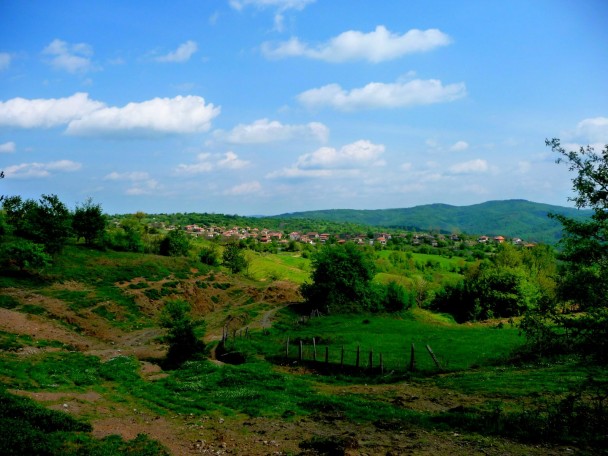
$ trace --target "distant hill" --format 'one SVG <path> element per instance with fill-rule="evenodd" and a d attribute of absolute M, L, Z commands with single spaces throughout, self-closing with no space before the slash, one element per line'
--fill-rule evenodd
<path fill-rule="evenodd" d="M 344 222 L 388 228 L 400 228 L 418 231 L 440 231 L 450 233 L 461 233 L 485 235 L 502 235 L 508 237 L 519 237 L 527 241 L 549 243 L 556 243 L 561 237 L 561 225 L 556 221 L 548 217 L 548 213 L 557 213 L 573 218 L 586 218 L 592 214 L 592 210 L 582 210 L 521 200 L 507 200 L 503 201 L 493 201 L 467 206 L 455 206 L 444 204 L 433 204 L 397 209 L 363 210 L 337 209 L 301 212 L 282 214 L 274 217 L 284 219 L 294 218 Z"/>

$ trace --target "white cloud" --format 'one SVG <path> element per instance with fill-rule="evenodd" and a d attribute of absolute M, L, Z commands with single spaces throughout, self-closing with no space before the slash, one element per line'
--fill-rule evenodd
<path fill-rule="evenodd" d="M 450 102 L 466 96 L 466 88 L 464 83 L 459 83 L 444 85 L 438 80 L 417 80 L 407 82 L 385 83 L 369 83 L 364 87 L 347 91 L 337 84 L 332 84 L 303 92 L 297 96 L 298 101 L 309 108 L 323 107 L 328 106 L 339 110 L 348 111 L 379 108 L 398 108 L 437 103 Z"/>
<path fill-rule="evenodd" d="M 24 128 L 48 128 L 66 124 L 73 120 L 78 119 L 100 109 L 105 107 L 104 103 L 89 99 L 88 93 L 77 93 L 69 97 L 56 99 L 34 99 L 14 98 L 4 102 L 0 102 L 0 125 Z"/>
<path fill-rule="evenodd" d="M 229 132 L 217 131 L 215 134 L 216 138 L 235 144 L 261 144 L 298 139 L 305 139 L 309 138 L 323 142 L 327 141 L 329 134 L 329 129 L 321 123 L 316 122 L 312 122 L 305 125 L 284 125 L 277 121 L 270 121 L 267 119 L 261 119 L 249 124 L 239 124 Z"/>
<path fill-rule="evenodd" d="M 41 163 L 36 162 L 32 163 L 26 163 L 10 166 L 4 169 L 5 174 L 7 178 L 41 178 L 50 176 L 54 172 L 73 172 L 81 169 L 82 165 L 79 163 L 68 160 L 53 161 L 55 162 Z"/>
<path fill-rule="evenodd" d="M 109 174 L 104 177 L 105 180 L 128 181 L 141 181 L 146 180 L 150 178 L 149 174 L 146 172 L 141 172 L 135 171 L 137 172 L 133 172 L 123 173 L 113 172 Z"/>
<path fill-rule="evenodd" d="M 238 196 L 251 194 L 260 192 L 262 188 L 261 184 L 257 181 L 252 181 L 237 185 L 229 189 L 224 192 L 225 195 L 229 195 Z"/>
<path fill-rule="evenodd" d="M 486 160 L 482 159 L 476 159 L 460 163 L 453 165 L 449 168 L 450 173 L 455 174 L 460 174 L 483 173 L 487 172 L 491 169 Z"/>
<path fill-rule="evenodd" d="M 71 44 L 61 40 L 55 39 L 43 50 L 43 54 L 51 56 L 49 63 L 56 69 L 63 70 L 73 73 L 86 72 L 94 69 L 91 59 L 93 52 L 92 47 L 85 43 Z"/>
<path fill-rule="evenodd" d="M 360 140 L 344 146 L 339 150 L 329 147 L 323 147 L 312 153 L 300 156 L 297 162 L 298 167 L 304 169 L 334 168 L 347 169 L 357 168 L 361 166 L 377 165 L 384 164 L 379 160 L 379 156 L 384 152 L 385 148 L 383 145 L 377 145 L 365 140 Z"/>
<path fill-rule="evenodd" d="M 0 71 L 3 71 L 9 68 L 12 60 L 12 58 L 10 54 L 5 52 L 0 52 Z"/>
<path fill-rule="evenodd" d="M 293 166 L 268 174 L 267 178 L 274 178 L 278 177 L 289 178 L 312 177 L 329 177 L 339 175 L 345 177 L 358 175 L 361 169 L 384 166 L 385 162 L 380 157 L 385 151 L 384 145 L 374 144 L 366 140 L 360 140 L 337 149 L 330 147 L 323 147 L 311 153 L 301 155 Z"/>
<path fill-rule="evenodd" d="M 197 162 L 190 164 L 179 164 L 173 171 L 175 175 L 186 176 L 196 175 L 210 172 L 216 169 L 231 169 L 233 170 L 245 168 L 249 166 L 251 162 L 239 159 L 237 154 L 231 151 L 229 151 L 224 154 L 218 154 L 202 153 L 197 156 Z"/>
<path fill-rule="evenodd" d="M 117 172 L 113 172 L 105 176 L 103 180 L 119 181 L 130 182 L 132 186 L 125 190 L 125 194 L 133 196 L 153 194 L 159 187 L 158 182 L 150 177 L 149 173 L 140 171 L 135 171 L 133 172 L 127 172 L 121 173 Z"/>
<path fill-rule="evenodd" d="M 179 46 L 176 50 L 169 53 L 165 55 L 157 57 L 154 60 L 158 62 L 167 63 L 182 63 L 188 61 L 190 58 L 198 49 L 197 43 L 191 40 L 189 40 Z"/>
<path fill-rule="evenodd" d="M 107 135 L 116 136 L 145 136 L 151 134 L 172 134 L 202 132 L 209 130 L 212 119 L 220 114 L 220 107 L 216 107 L 212 104 L 205 104 L 205 100 L 201 97 L 195 96 L 178 96 L 172 99 L 166 98 L 157 98 L 139 103 L 132 102 L 123 107 L 106 107 L 99 109 L 69 123 L 67 130 L 67 134 L 87 136 Z"/>
<path fill-rule="evenodd" d="M 458 141 L 451 146 L 450 146 L 449 150 L 455 152 L 460 152 L 468 149 L 469 148 L 469 144 L 465 141 Z"/>
<path fill-rule="evenodd" d="M 237 154 L 229 150 L 224 156 L 224 158 L 218 161 L 217 165 L 219 168 L 234 169 L 241 169 L 249 166 L 249 162 L 238 158 Z"/>
<path fill-rule="evenodd" d="M 367 33 L 352 30 L 345 32 L 314 48 L 294 38 L 274 46 L 269 43 L 264 43 L 261 48 L 265 56 L 269 58 L 280 58 L 300 56 L 336 63 L 351 61 L 363 60 L 374 63 L 396 59 L 408 54 L 429 51 L 437 47 L 450 44 L 451 40 L 449 36 L 437 29 L 420 30 L 413 29 L 401 35 L 389 32 L 385 27 L 380 25 L 374 31 Z"/>
<path fill-rule="evenodd" d="M 313 3 L 317 0 L 230 0 L 229 3 L 231 7 L 239 11 L 248 6 L 253 6 L 262 9 L 268 7 L 276 8 L 282 11 L 289 10 L 289 9 L 302 10 L 308 5 Z"/>
<path fill-rule="evenodd" d="M 250 6 L 256 7 L 258 9 L 263 9 L 270 8 L 275 10 L 274 21 L 276 31 L 283 31 L 284 13 L 289 10 L 293 10 L 300 11 L 310 4 L 314 3 L 317 0 L 229 0 L 230 7 L 241 12 L 245 7 Z"/>
<path fill-rule="evenodd" d="M 577 124 L 577 135 L 583 138 L 590 143 L 608 143 L 608 117 L 597 117 L 585 119 Z"/>
<path fill-rule="evenodd" d="M 10 141 L 3 144 L 0 144 L 0 153 L 14 153 L 16 150 L 16 145 L 14 142 Z"/>

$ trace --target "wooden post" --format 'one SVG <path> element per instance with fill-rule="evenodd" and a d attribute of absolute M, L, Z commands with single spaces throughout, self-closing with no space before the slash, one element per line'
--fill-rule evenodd
<path fill-rule="evenodd" d="M 288 360 L 289 357 L 289 342 L 290 340 L 288 335 L 286 342 L 286 344 L 285 355 Z"/>
<path fill-rule="evenodd" d="M 314 337 L 313 337 L 312 341 L 313 343 L 313 361 L 317 362 L 317 358 L 316 341 Z"/>
<path fill-rule="evenodd" d="M 379 356 L 380 365 L 380 369 L 382 376 L 384 373 L 383 356 L 381 352 Z"/>
<path fill-rule="evenodd" d="M 360 346 L 357 347 L 356 358 L 356 368 L 358 369 L 360 366 Z"/>
<path fill-rule="evenodd" d="M 415 347 L 414 343 L 411 344 L 410 361 L 409 370 L 411 371 L 415 371 L 416 367 L 415 356 Z"/>
<path fill-rule="evenodd" d="M 329 348 L 327 345 L 325 348 L 325 364 L 328 365 L 329 363 Z"/>
<path fill-rule="evenodd" d="M 369 357 L 369 361 L 368 366 L 370 370 L 370 372 L 373 368 L 373 349 L 370 349 Z"/>
<path fill-rule="evenodd" d="M 303 360 L 303 343 L 301 339 L 299 342 L 299 351 L 298 358 L 300 362 Z"/>
<path fill-rule="evenodd" d="M 249 337 L 249 330 L 248 326 L 245 330 L 245 338 L 248 339 Z"/>
<path fill-rule="evenodd" d="M 426 345 L 426 348 L 436 365 L 438 369 L 442 370 L 442 368 L 434 353 L 429 345 Z"/>
<path fill-rule="evenodd" d="M 342 370 L 344 366 L 344 346 L 342 346 L 341 349 L 340 367 Z"/>

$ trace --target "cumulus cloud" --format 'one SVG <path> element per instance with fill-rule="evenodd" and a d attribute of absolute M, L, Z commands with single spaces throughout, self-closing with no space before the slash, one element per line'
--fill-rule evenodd
<path fill-rule="evenodd" d="M 215 134 L 216 138 L 234 144 L 262 144 L 274 142 L 287 141 L 295 139 L 311 139 L 326 142 L 329 135 L 329 129 L 321 123 L 316 122 L 312 122 L 305 125 L 285 125 L 277 121 L 271 121 L 267 119 L 261 119 L 249 124 L 239 124 L 229 132 L 217 131 Z"/>
<path fill-rule="evenodd" d="M 176 50 L 169 53 L 165 55 L 157 57 L 154 60 L 158 62 L 167 63 L 182 63 L 188 61 L 190 58 L 198 49 L 197 42 L 190 40 L 179 46 Z"/>
<path fill-rule="evenodd" d="M 460 152 L 468 149 L 469 148 L 469 144 L 465 141 L 457 141 L 457 142 L 450 146 L 449 150 L 453 152 Z"/>
<path fill-rule="evenodd" d="M 196 161 L 190 164 L 179 164 L 174 170 L 174 175 L 189 176 L 196 175 L 210 172 L 217 169 L 231 169 L 233 170 L 245 168 L 249 166 L 250 162 L 240 159 L 237 154 L 231 151 L 229 151 L 224 154 L 218 154 L 202 153 L 198 155 Z"/>
<path fill-rule="evenodd" d="M 43 50 L 43 54 L 50 56 L 49 64 L 57 70 L 64 70 L 71 73 L 82 73 L 94 69 L 91 59 L 93 51 L 91 46 L 84 43 L 70 44 L 59 39 L 55 39 Z"/>
<path fill-rule="evenodd" d="M 379 25 L 374 31 L 367 33 L 352 30 L 344 32 L 319 46 L 313 47 L 301 42 L 297 37 L 275 45 L 266 42 L 262 46 L 262 53 L 269 58 L 283 58 L 300 56 L 335 63 L 363 60 L 373 63 L 396 59 L 408 54 L 430 51 L 438 47 L 450 44 L 452 40 L 449 36 L 437 29 L 420 30 L 413 29 L 401 35 L 390 32 L 386 27 Z"/>
<path fill-rule="evenodd" d="M 34 99 L 14 98 L 4 102 L 0 102 L 0 126 L 7 126 L 25 128 L 48 128 L 66 124 L 72 121 L 83 117 L 105 107 L 104 103 L 90 99 L 87 93 L 77 93 L 69 97 L 54 99 Z"/>
<path fill-rule="evenodd" d="M 342 176 L 356 175 L 362 169 L 384 166 L 385 162 L 379 157 L 384 153 L 385 147 L 380 144 L 374 144 L 366 140 L 360 140 L 350 144 L 346 145 L 338 149 L 330 147 L 322 147 L 311 153 L 301 155 L 293 166 L 270 174 L 266 177 L 272 178 L 281 177 L 287 178 L 310 177 L 329 177 L 338 174 Z"/>
<path fill-rule="evenodd" d="M 251 194 L 260 192 L 262 188 L 261 184 L 257 181 L 253 181 L 249 182 L 246 182 L 235 186 L 225 191 L 224 194 L 227 195 L 238 196 Z"/>
<path fill-rule="evenodd" d="M 138 103 L 133 102 L 121 107 L 109 107 L 103 102 L 91 100 L 87 93 L 77 93 L 69 97 L 56 99 L 34 99 L 14 98 L 0 104 L 0 126 L 7 126 L 25 128 L 49 128 L 67 124 L 67 133 L 72 135 L 93 136 L 137 137 L 158 134 L 174 134 L 204 132 L 210 129 L 212 119 L 219 115 L 221 108 L 210 103 L 206 104 L 202 97 L 194 96 L 178 96 L 174 98 L 158 98 Z"/>
<path fill-rule="evenodd" d="M 41 178 L 50 176 L 55 173 L 71 172 L 78 171 L 83 166 L 79 163 L 68 160 L 61 160 L 45 163 L 33 162 L 35 163 L 26 163 L 10 166 L 5 168 L 4 171 L 7 178 Z"/>
<path fill-rule="evenodd" d="M 464 83 L 459 83 L 444 85 L 438 80 L 423 80 L 418 79 L 407 82 L 385 83 L 372 82 L 363 87 L 347 91 L 337 84 L 331 84 L 303 92 L 297 96 L 298 102 L 310 108 L 330 107 L 338 110 L 347 111 L 381 108 L 399 108 L 455 101 L 466 96 L 466 88 Z"/>
<path fill-rule="evenodd" d="M 5 52 L 0 52 L 0 71 L 3 71 L 9 68 L 12 60 L 12 58 L 10 54 Z"/>
<path fill-rule="evenodd" d="M 67 129 L 67 134 L 86 136 L 145 136 L 153 134 L 173 134 L 203 132 L 210 129 L 212 119 L 219 115 L 221 109 L 211 104 L 205 104 L 205 100 L 201 97 L 195 96 L 178 96 L 174 98 L 157 98 L 139 103 L 132 102 L 122 107 L 104 107 L 70 122 Z"/>
<path fill-rule="evenodd" d="M 449 172 L 453 174 L 462 174 L 483 173 L 487 172 L 491 169 L 487 161 L 483 159 L 476 159 L 452 165 L 449 169 Z"/>
<path fill-rule="evenodd" d="M 583 138 L 590 143 L 608 143 L 608 117 L 597 117 L 585 119 L 578 123 L 576 132 L 578 136 Z"/>
<path fill-rule="evenodd" d="M 16 150 L 16 145 L 14 142 L 10 141 L 2 144 L 0 144 L 0 153 L 14 153 Z"/>

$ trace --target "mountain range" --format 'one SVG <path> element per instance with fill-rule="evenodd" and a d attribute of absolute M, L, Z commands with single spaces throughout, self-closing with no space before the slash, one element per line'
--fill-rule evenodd
<path fill-rule="evenodd" d="M 592 211 L 533 202 L 525 200 L 516 199 L 514 200 L 491 201 L 467 206 L 456 206 L 444 204 L 433 204 L 404 208 L 368 210 L 342 209 L 318 210 L 280 214 L 274 217 L 285 219 L 299 219 L 320 220 L 336 222 L 348 222 L 357 224 L 415 231 L 437 231 L 447 233 L 458 233 L 493 236 L 518 237 L 531 242 L 556 243 L 562 236 L 561 224 L 547 215 L 552 213 L 578 219 L 591 217 Z"/>

